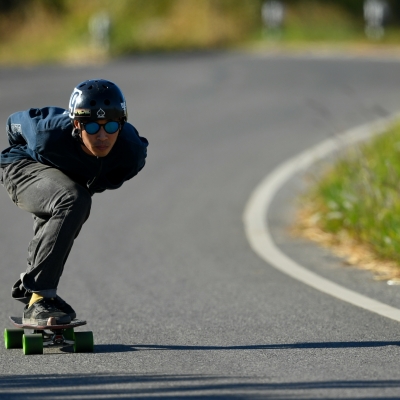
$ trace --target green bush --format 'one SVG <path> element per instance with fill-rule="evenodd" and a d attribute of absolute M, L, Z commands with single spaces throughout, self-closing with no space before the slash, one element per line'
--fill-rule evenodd
<path fill-rule="evenodd" d="M 349 237 L 362 244 L 367 246 L 380 258 L 400 262 L 400 197 L 399 193 L 400 175 L 400 125 L 396 125 L 387 133 L 376 137 L 369 142 L 352 149 L 342 158 L 320 179 L 309 195 L 312 205 L 314 214 L 318 216 L 318 224 L 324 231 L 339 235 L 345 233 L 344 237 Z"/>

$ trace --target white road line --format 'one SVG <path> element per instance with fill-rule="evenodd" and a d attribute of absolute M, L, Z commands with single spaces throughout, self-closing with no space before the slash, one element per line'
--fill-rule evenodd
<path fill-rule="evenodd" d="M 313 147 L 280 165 L 261 182 L 251 195 L 246 205 L 243 216 L 243 220 L 247 237 L 252 249 L 264 260 L 275 268 L 300 281 L 318 290 L 352 304 L 396 321 L 400 321 L 400 309 L 395 308 L 348 289 L 310 271 L 285 255 L 274 243 L 268 227 L 267 216 L 272 200 L 277 192 L 294 174 L 309 167 L 315 162 L 346 146 L 366 139 L 385 130 L 389 125 L 400 118 L 400 113 L 350 130 L 340 134 Z"/>

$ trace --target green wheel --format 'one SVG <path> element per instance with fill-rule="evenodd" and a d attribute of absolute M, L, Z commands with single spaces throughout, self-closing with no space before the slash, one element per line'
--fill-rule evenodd
<path fill-rule="evenodd" d="M 90 330 L 86 332 L 75 332 L 74 334 L 75 338 L 74 347 L 74 352 L 76 353 L 89 352 L 93 352 L 94 348 L 94 343 L 93 334 Z"/>
<path fill-rule="evenodd" d="M 23 337 L 23 351 L 25 355 L 39 354 L 43 354 L 43 338 L 42 334 L 24 334 Z"/>
<path fill-rule="evenodd" d="M 5 329 L 4 334 L 5 349 L 19 348 L 22 348 L 22 337 L 24 333 L 24 329 Z"/>
<path fill-rule="evenodd" d="M 74 339 L 75 341 L 74 332 L 73 328 L 69 328 L 65 330 L 63 334 L 64 338 L 64 339 L 73 341 Z"/>

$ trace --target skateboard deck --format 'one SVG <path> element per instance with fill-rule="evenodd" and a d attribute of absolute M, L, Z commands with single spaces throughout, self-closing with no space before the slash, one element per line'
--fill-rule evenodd
<path fill-rule="evenodd" d="M 56 324 L 54 319 L 49 318 L 46 325 L 39 325 L 27 324 L 22 322 L 22 317 L 16 317 L 10 316 L 9 318 L 14 325 L 19 328 L 25 329 L 42 330 L 59 330 L 68 329 L 84 325 L 86 325 L 87 321 L 75 319 L 70 322 L 71 323 L 65 324 Z"/>

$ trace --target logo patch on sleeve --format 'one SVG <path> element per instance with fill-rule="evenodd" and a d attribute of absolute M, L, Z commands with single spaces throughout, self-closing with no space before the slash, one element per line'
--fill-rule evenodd
<path fill-rule="evenodd" d="M 21 124 L 11 124 L 11 132 L 15 134 L 22 134 L 22 129 Z"/>

